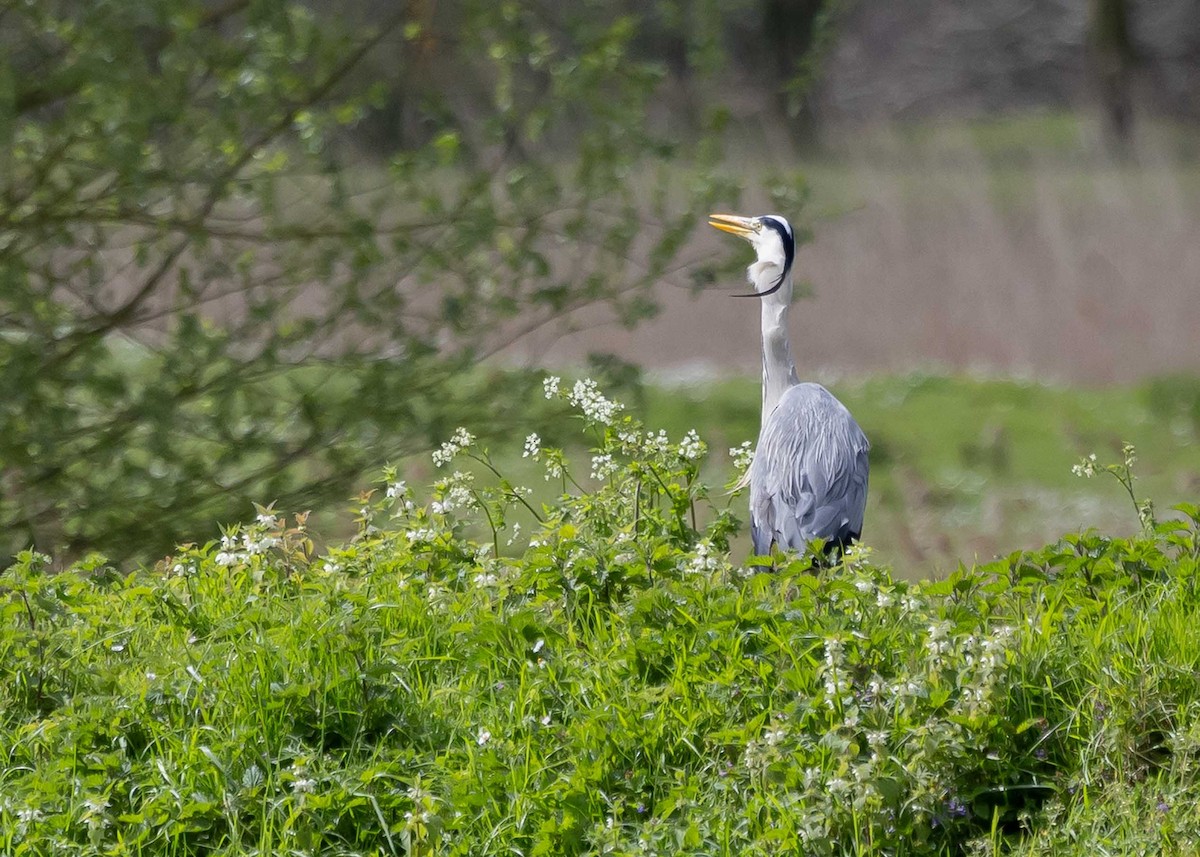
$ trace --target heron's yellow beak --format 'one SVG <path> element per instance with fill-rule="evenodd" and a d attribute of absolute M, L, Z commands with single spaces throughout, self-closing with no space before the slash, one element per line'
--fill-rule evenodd
<path fill-rule="evenodd" d="M 721 214 L 710 214 L 708 224 L 716 229 L 748 239 L 752 235 L 758 232 L 760 228 L 757 219 L 733 215 Z"/>

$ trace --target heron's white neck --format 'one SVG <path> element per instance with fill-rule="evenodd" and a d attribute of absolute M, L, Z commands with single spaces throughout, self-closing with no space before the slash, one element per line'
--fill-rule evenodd
<path fill-rule="evenodd" d="M 764 298 L 761 306 L 763 367 L 762 400 L 762 420 L 764 424 L 786 390 L 799 383 L 790 349 L 790 337 L 787 325 L 788 303 Z M 790 287 L 785 289 L 790 294 Z"/>

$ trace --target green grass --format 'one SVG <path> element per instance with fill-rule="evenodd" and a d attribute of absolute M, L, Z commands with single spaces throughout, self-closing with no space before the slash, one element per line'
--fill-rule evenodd
<path fill-rule="evenodd" d="M 983 854 L 1193 853 L 1200 845 L 1200 818 L 1192 798 L 1200 784 L 1200 507 L 1131 538 L 1079 535 L 938 581 L 905 582 L 868 553 L 820 569 L 808 555 L 750 567 L 728 549 L 738 527 L 701 478 L 702 449 L 691 443 L 660 444 L 638 424 L 594 412 L 584 431 L 613 464 L 590 491 L 571 488 L 591 468 L 542 446 L 535 465 L 565 467 L 563 496 L 534 510 L 542 521 L 497 556 L 526 495 L 517 483 L 481 475 L 497 464 L 473 442 L 461 449 L 429 496 L 393 482 L 362 509 L 358 537 L 340 547 L 317 551 L 304 521 L 268 512 L 214 544 L 184 548 L 157 568 L 124 575 L 96 557 L 56 575 L 42 556 L 26 552 L 0 580 L 0 854 L 267 855 Z M 480 476 L 445 475 L 472 461 Z"/>

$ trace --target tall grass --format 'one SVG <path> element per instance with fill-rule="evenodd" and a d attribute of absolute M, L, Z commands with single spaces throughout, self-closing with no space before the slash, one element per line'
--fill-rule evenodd
<path fill-rule="evenodd" d="M 1085 533 L 932 583 L 897 580 L 864 549 L 825 569 L 808 556 L 744 559 L 727 551 L 738 522 L 725 510 L 700 514 L 710 492 L 700 478 L 704 442 L 647 430 L 590 385 L 546 386 L 578 409 L 594 453 L 582 466 L 531 436 L 523 449 L 562 494 L 524 513 L 538 520 L 526 535 L 513 531 L 528 490 L 491 472 L 496 461 L 465 431 L 437 451 L 442 475 L 426 498 L 391 475 L 361 506 L 359 536 L 342 547 L 316 552 L 305 520 L 268 509 L 211 544 L 185 547 L 157 568 L 123 576 L 95 557 L 59 574 L 47 573 L 47 558 L 28 552 L 0 578 L 0 852 L 7 854 L 948 854 L 973 853 L 1083 854 L 1109 842 L 1160 852 L 1196 850 L 1200 820 L 1193 800 L 1200 733 L 1199 508 L 1183 507 L 1181 521 L 1145 520 L 1146 533 L 1129 539 Z"/>

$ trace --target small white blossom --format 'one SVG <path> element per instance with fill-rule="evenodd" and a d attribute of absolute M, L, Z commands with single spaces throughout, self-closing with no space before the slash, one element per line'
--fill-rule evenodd
<path fill-rule="evenodd" d="M 592 457 L 592 467 L 591 474 L 592 478 L 599 480 L 606 479 L 618 470 L 618 466 L 613 460 L 611 454 L 600 454 Z"/>
<path fill-rule="evenodd" d="M 729 454 L 736 469 L 743 472 L 748 469 L 753 460 L 754 453 L 750 441 L 745 441 L 739 446 L 729 448 Z"/>
<path fill-rule="evenodd" d="M 436 487 L 441 493 L 440 498 L 430 504 L 430 509 L 436 514 L 445 514 L 456 509 L 465 509 L 474 507 L 476 503 L 470 487 L 474 481 L 474 475 L 460 471 L 455 471 L 450 477 L 437 483 Z"/>
<path fill-rule="evenodd" d="M 386 495 L 387 499 L 403 499 L 408 497 L 409 493 L 408 489 L 404 481 L 398 481 L 389 485 L 386 491 Z"/>
<path fill-rule="evenodd" d="M 694 556 L 689 564 L 688 570 L 694 573 L 704 573 L 716 570 L 720 565 L 719 559 L 711 555 L 712 547 L 710 540 L 702 539 L 697 543 Z"/>
<path fill-rule="evenodd" d="M 550 376 L 544 379 L 543 384 L 545 396 L 548 399 L 558 396 L 561 379 L 559 376 Z"/>
<path fill-rule="evenodd" d="M 448 463 L 458 454 L 471 446 L 475 439 L 465 428 L 459 427 L 455 432 L 450 441 L 444 442 L 439 450 L 435 451 L 432 455 L 433 462 L 437 467 L 441 467 Z"/>
<path fill-rule="evenodd" d="M 660 430 L 656 435 L 647 433 L 644 442 L 644 451 L 649 454 L 661 454 L 666 452 L 670 445 L 668 436 L 665 430 Z"/>
<path fill-rule="evenodd" d="M 492 736 L 490 732 L 487 729 L 481 728 L 478 733 L 476 739 L 477 746 L 484 746 L 489 742 Z"/>
<path fill-rule="evenodd" d="M 523 457 L 531 458 L 535 461 L 539 459 L 541 448 L 541 439 L 537 433 L 531 433 L 525 438 Z"/>
<path fill-rule="evenodd" d="M 581 379 L 575 383 L 571 391 L 568 395 L 568 400 L 572 406 L 580 408 L 588 419 L 606 425 L 611 425 L 617 413 L 623 409 L 623 405 L 619 403 L 608 399 L 600 393 L 597 383 L 590 379 Z"/>
<path fill-rule="evenodd" d="M 1095 475 L 1097 471 L 1097 456 L 1093 453 L 1086 458 L 1082 459 L 1080 463 L 1073 466 L 1072 471 L 1075 475 L 1080 477 L 1089 478 Z"/>
<path fill-rule="evenodd" d="M 707 451 L 707 446 L 699 437 L 695 429 L 690 429 L 681 442 L 679 446 L 680 455 L 684 458 L 690 460 L 696 460 L 704 456 Z"/>
<path fill-rule="evenodd" d="M 280 527 L 280 521 L 278 517 L 273 514 L 267 513 L 257 515 L 257 523 L 269 529 L 274 529 Z"/>

